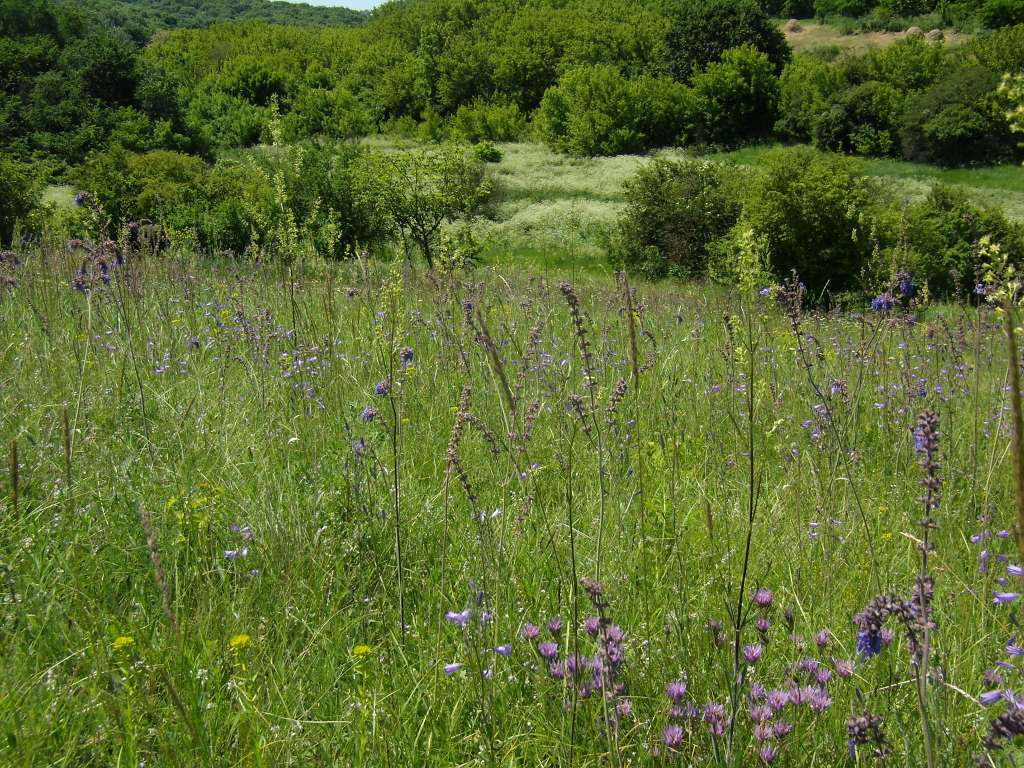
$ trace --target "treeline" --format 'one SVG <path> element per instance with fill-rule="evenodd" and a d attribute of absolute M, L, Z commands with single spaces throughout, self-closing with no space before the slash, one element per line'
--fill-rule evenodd
<path fill-rule="evenodd" d="M 80 9 L 121 26 L 137 27 L 148 31 L 150 35 L 164 29 L 204 28 L 214 24 L 233 21 L 259 21 L 271 24 L 304 26 L 353 25 L 364 23 L 370 16 L 368 12 L 339 7 L 328 7 L 274 0 L 57 0 L 62 3 L 77 5 Z"/>
<path fill-rule="evenodd" d="M 1024 71 L 1024 27 L 1009 27 L 954 49 L 916 37 L 864 56 L 841 55 L 833 49 L 793 57 L 778 27 L 753 0 L 694 0 L 633 2 L 573 0 L 561 4 L 499 0 L 424 0 L 385 6 L 365 28 L 306 30 L 246 24 L 177 32 L 157 39 L 143 54 L 144 65 L 173 83 L 185 121 L 213 147 L 247 146 L 264 140 L 273 111 L 280 110 L 287 139 L 357 136 L 375 132 L 397 132 L 429 139 L 504 140 L 537 137 L 558 150 L 584 155 L 636 152 L 667 145 L 733 145 L 769 137 L 814 142 L 820 147 L 861 154 L 898 156 L 951 164 L 999 161 L 1014 154 L 997 88 L 1004 73 Z"/>
<path fill-rule="evenodd" d="M 346 138 L 381 132 L 477 142 L 536 138 L 561 151 L 582 155 L 640 152 L 663 145 L 732 145 L 774 137 L 857 154 L 897 156 L 947 164 L 994 162 L 1015 155 L 998 87 L 1003 74 L 1024 71 L 1024 26 L 1006 27 L 954 49 L 917 38 L 860 57 L 832 51 L 793 56 L 776 24 L 755 0 L 413 0 L 385 4 L 365 26 L 301 28 L 252 22 L 161 33 L 140 52 L 132 35 L 82 8 L 47 0 L 0 0 L 0 146 L 11 156 L 47 163 L 53 177 L 112 147 L 138 152 L 166 149 L 211 158 L 219 151 L 268 141 L 270 125 L 279 118 L 285 142 L 317 137 Z"/>
<path fill-rule="evenodd" d="M 164 29 L 208 24 L 222 19 L 251 17 L 260 19 L 323 24 L 362 21 L 364 15 L 346 11 L 262 0 L 213 0 L 190 4 L 181 0 L 86 0 L 0 0 L 0 150 L 6 155 L 38 163 L 37 171 L 48 176 L 59 176 L 94 153 L 112 146 L 141 150 L 164 148 L 209 155 L 209 146 L 195 123 L 188 124 L 179 106 L 180 84 L 168 79 L 164 67 L 140 54 L 154 33 Z"/>

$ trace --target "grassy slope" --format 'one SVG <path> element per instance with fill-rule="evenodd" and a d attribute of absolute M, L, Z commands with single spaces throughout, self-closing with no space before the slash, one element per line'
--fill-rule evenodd
<path fill-rule="evenodd" d="M 873 48 L 886 47 L 905 37 L 907 32 L 862 32 L 847 34 L 835 26 L 807 21 L 800 21 L 800 31 L 786 31 L 785 36 L 792 49 L 797 52 L 834 47 L 844 52 L 855 54 L 862 54 Z M 943 30 L 946 45 L 958 45 L 969 40 L 970 36 L 951 29 Z"/>

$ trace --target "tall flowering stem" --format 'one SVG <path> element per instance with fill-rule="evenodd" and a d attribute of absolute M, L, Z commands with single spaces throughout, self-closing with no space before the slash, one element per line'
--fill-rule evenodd
<path fill-rule="evenodd" d="M 928 409 L 920 415 L 915 432 L 915 444 L 925 476 L 922 482 L 925 492 L 923 499 L 924 517 L 921 522 L 923 533 L 920 546 L 921 558 L 920 569 L 912 599 L 916 622 L 921 634 L 921 646 L 915 669 L 917 676 L 918 700 L 921 716 L 926 760 L 929 768 L 935 765 L 933 737 L 928 709 L 928 689 L 931 631 L 935 626 L 931 617 L 931 603 L 933 592 L 933 581 L 929 571 L 929 557 L 932 546 L 930 539 L 930 531 L 935 528 L 934 514 L 940 503 L 942 484 L 938 459 L 939 443 L 938 416 Z"/>
<path fill-rule="evenodd" d="M 1018 328 L 1016 317 L 1022 286 L 1015 268 L 998 244 L 985 235 L 979 243 L 980 257 L 986 265 L 984 276 L 985 283 L 978 286 L 978 292 L 987 297 L 996 307 L 1004 322 L 1009 360 L 1011 414 L 1012 418 L 1012 456 L 1016 498 L 1016 514 L 1015 531 L 1018 550 L 1024 561 L 1024 411 L 1021 400 L 1020 356 L 1017 341 Z"/>

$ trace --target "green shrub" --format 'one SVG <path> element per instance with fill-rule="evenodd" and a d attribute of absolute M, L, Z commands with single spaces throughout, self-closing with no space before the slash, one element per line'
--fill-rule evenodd
<path fill-rule="evenodd" d="M 284 138 L 289 141 L 296 141 L 317 136 L 324 136 L 332 138 L 352 138 L 370 133 L 372 129 L 372 123 L 366 110 L 356 97 L 344 88 L 304 88 L 296 96 L 287 115 L 282 118 L 282 127 Z"/>
<path fill-rule="evenodd" d="M 0 245 L 9 245 L 19 223 L 23 225 L 38 204 L 40 191 L 39 181 L 32 166 L 0 155 Z"/>
<path fill-rule="evenodd" d="M 905 159 L 951 166 L 995 162 L 1013 155 L 1015 142 L 1006 117 L 1006 107 L 997 91 L 1001 78 L 995 73 L 978 66 L 960 67 L 924 92 L 909 98 L 902 120 L 902 148 Z"/>
<path fill-rule="evenodd" d="M 979 10 L 979 19 L 985 27 L 992 29 L 1024 24 L 1024 0 L 986 0 Z"/>
<path fill-rule="evenodd" d="M 470 104 L 461 106 L 452 118 L 451 131 L 456 138 L 472 143 L 485 141 L 500 142 L 516 141 L 522 137 L 526 129 L 526 117 L 514 102 L 491 102 L 476 100 Z"/>
<path fill-rule="evenodd" d="M 833 16 L 842 16 L 854 18 L 863 16 L 868 13 L 874 4 L 873 0 L 814 0 L 814 9 L 816 17 L 823 19 Z"/>
<path fill-rule="evenodd" d="M 720 61 L 708 65 L 706 69 L 697 72 L 692 79 L 692 88 L 697 140 L 705 143 L 735 145 L 747 140 L 763 137 L 769 134 L 775 122 L 779 92 L 779 84 L 767 55 L 748 45 L 725 51 Z"/>
<path fill-rule="evenodd" d="M 685 125 L 688 111 L 688 93 L 685 87 L 665 79 L 643 78 L 629 79 L 613 66 L 600 65 L 568 71 L 557 85 L 546 92 L 535 117 L 535 127 L 541 139 L 555 150 L 581 156 L 611 155 L 641 152 L 650 147 L 671 143 Z"/>
<path fill-rule="evenodd" d="M 400 153 L 370 153 L 360 156 L 352 169 L 353 187 L 356 191 L 356 200 L 368 210 L 380 212 L 391 226 L 402 234 L 403 243 L 415 245 L 430 267 L 434 267 L 434 258 L 438 253 L 443 227 L 475 215 L 490 194 L 491 188 L 482 163 L 457 145 L 446 145 L 439 148 L 412 150 Z"/>
<path fill-rule="evenodd" d="M 873 156 L 899 155 L 899 129 L 904 100 L 903 95 L 897 90 L 884 82 L 868 81 L 849 89 L 840 95 L 835 104 L 819 118 L 814 130 L 814 144 L 822 149 Z"/>
<path fill-rule="evenodd" d="M 934 0 L 879 0 L 878 10 L 885 14 L 892 16 L 905 17 L 910 17 L 922 15 L 930 11 L 934 5 Z"/>
<path fill-rule="evenodd" d="M 881 258 L 882 262 L 876 270 L 884 280 L 893 270 L 906 270 L 918 283 L 927 284 L 931 296 L 949 297 L 957 287 L 964 291 L 971 291 L 980 278 L 977 272 L 977 245 L 982 236 L 990 235 L 1015 262 L 1024 257 L 1024 229 L 1020 224 L 1009 221 L 1001 211 L 971 205 L 963 191 L 937 184 L 925 200 L 910 206 L 906 211 L 904 227 L 906 247 L 887 251 Z"/>
<path fill-rule="evenodd" d="M 501 161 L 503 156 L 500 150 L 490 141 L 482 141 L 473 145 L 473 153 L 476 158 L 482 162 L 487 163 L 497 163 Z"/>
<path fill-rule="evenodd" d="M 674 9 L 673 26 L 667 37 L 668 62 L 673 75 L 680 81 L 687 81 L 694 72 L 720 60 L 725 51 L 749 44 L 765 54 L 777 75 L 790 59 L 790 49 L 781 32 L 755 0 L 683 0 Z"/>
<path fill-rule="evenodd" d="M 902 92 L 925 89 L 940 78 L 949 68 L 950 58 L 945 47 L 928 42 L 921 37 L 906 37 L 887 47 L 872 50 L 863 59 L 864 79 L 880 81 Z"/>
<path fill-rule="evenodd" d="M 1024 24 L 997 30 L 988 34 L 980 35 L 963 49 L 964 59 L 970 59 L 993 72 L 1002 73 L 1024 73 Z"/>
<path fill-rule="evenodd" d="M 813 4 L 812 0 L 763 0 L 762 5 L 768 15 L 775 18 L 810 18 L 813 14 Z"/>
<path fill-rule="evenodd" d="M 270 123 L 271 111 L 267 108 L 255 106 L 242 98 L 208 88 L 197 95 L 189 102 L 186 119 L 190 132 L 200 137 L 204 145 L 220 148 L 246 147 L 257 144 Z"/>
<path fill-rule="evenodd" d="M 766 242 L 773 270 L 780 278 L 795 270 L 813 295 L 827 290 L 840 291 L 856 287 L 859 275 L 873 249 L 873 231 L 885 206 L 885 196 L 877 185 L 862 174 L 860 165 L 852 159 L 803 147 L 775 149 L 764 156 L 757 172 L 751 178 L 739 229 L 752 232 Z"/>
<path fill-rule="evenodd" d="M 798 141 L 810 141 L 814 134 L 816 125 L 822 114 L 828 111 L 835 98 L 846 86 L 842 71 L 839 67 L 816 56 L 798 53 L 784 69 L 779 82 L 779 117 L 774 130 L 786 138 Z"/>
<path fill-rule="evenodd" d="M 721 169 L 715 164 L 693 160 L 675 161 L 656 159 L 641 168 L 626 184 L 626 207 L 616 226 L 610 249 L 612 262 L 651 278 L 699 276 L 705 273 L 709 244 L 730 230 L 740 212 L 739 203 L 724 190 Z"/>

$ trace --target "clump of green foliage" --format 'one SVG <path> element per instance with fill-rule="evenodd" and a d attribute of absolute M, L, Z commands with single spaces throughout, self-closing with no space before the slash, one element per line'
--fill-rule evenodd
<path fill-rule="evenodd" d="M 652 278 L 701 276 L 706 274 L 709 246 L 717 239 L 725 235 L 735 223 L 740 213 L 740 203 L 726 191 L 722 167 L 711 162 L 692 160 L 676 161 L 658 158 L 645 165 L 626 183 L 626 207 L 613 234 L 610 252 L 613 263 Z"/>
<path fill-rule="evenodd" d="M 673 9 L 673 25 L 666 41 L 669 65 L 674 76 L 681 81 L 687 80 L 696 72 L 720 60 L 727 50 L 747 45 L 763 52 L 778 74 L 790 57 L 790 50 L 781 32 L 755 0 L 687 0 Z"/>

